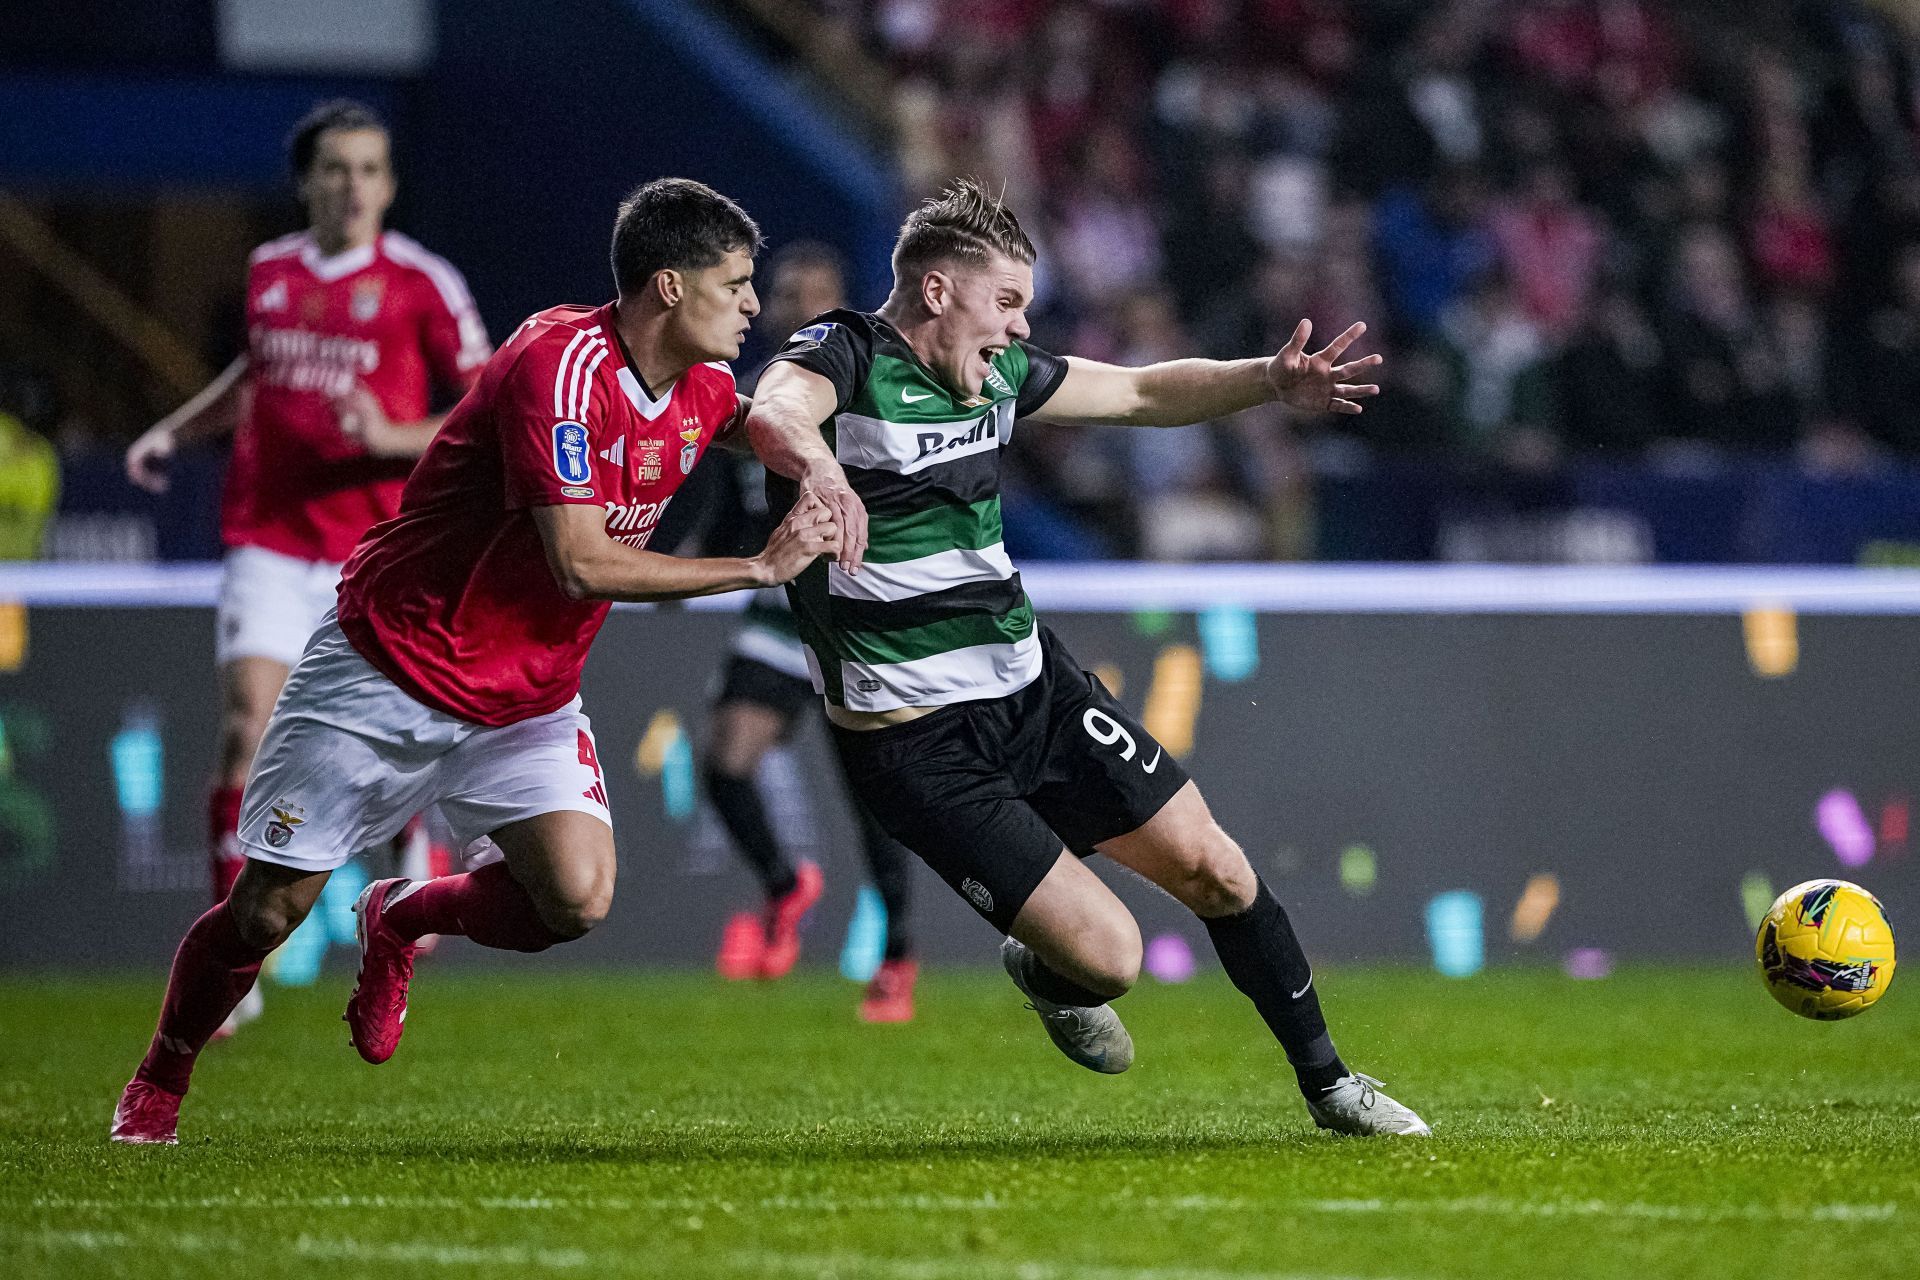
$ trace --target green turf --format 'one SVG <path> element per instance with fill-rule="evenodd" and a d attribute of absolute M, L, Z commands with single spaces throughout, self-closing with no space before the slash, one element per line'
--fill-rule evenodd
<path fill-rule="evenodd" d="M 1101 1078 L 1066 1063 L 998 975 L 933 973 L 922 985 L 920 1022 L 896 1029 L 859 1026 L 850 985 L 821 975 L 758 990 L 698 977 L 560 974 L 534 961 L 509 971 L 423 972 L 400 1055 L 378 1070 L 357 1061 L 337 1020 L 344 983 L 271 995 L 267 1020 L 204 1058 L 177 1149 L 117 1149 L 103 1140 L 109 1110 L 150 1028 L 158 981 L 0 981 L 0 1251 L 6 1276 L 438 1276 L 876 1277 L 882 1280 L 1209 1280 L 1216 1277 L 1762 1277 L 1920 1275 L 1920 1002 L 1901 998 L 1842 1025 L 1801 1022 L 1772 1005 L 1748 971 L 1642 969 L 1587 984 L 1532 970 L 1457 982 L 1403 969 L 1323 973 L 1329 1015 L 1351 1062 L 1382 1076 L 1435 1124 L 1434 1140 L 1338 1140 L 1311 1129 L 1280 1056 L 1241 999 L 1218 977 L 1182 987 L 1143 986 L 1121 1004 L 1140 1049 L 1131 1074 Z"/>

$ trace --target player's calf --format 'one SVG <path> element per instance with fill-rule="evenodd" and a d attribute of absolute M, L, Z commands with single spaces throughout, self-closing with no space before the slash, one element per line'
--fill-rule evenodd
<path fill-rule="evenodd" d="M 209 910 L 192 925 L 176 951 L 163 1006 L 149 1050 L 122 1095 L 110 1133 L 115 1141 L 131 1143 L 172 1143 L 180 1099 L 187 1093 L 198 1054 L 253 986 L 266 955 L 306 917 L 329 875 L 305 872 L 250 860 L 228 899 Z"/>
<path fill-rule="evenodd" d="M 1137 923 L 1124 905 L 1079 858 L 1062 849 L 1048 873 L 1020 905 L 1006 932 L 1032 950 L 1037 961 L 1062 981 L 1099 997 L 1097 1004 L 1124 995 L 1137 980 L 1143 958 L 1143 945 Z M 1089 1003 L 1063 999 L 1060 1003 Z"/>
<path fill-rule="evenodd" d="M 425 934 L 458 935 L 496 949 L 537 952 L 584 935 L 606 917 L 613 893 L 614 861 L 610 828 L 596 818 L 574 811 L 557 811 L 511 823 L 491 834 L 506 860 L 467 873 L 423 882 L 392 879 L 371 883 L 355 904 L 362 955 L 358 981 L 344 1013 L 354 1047 L 370 1064 L 386 1062 L 398 1046 L 406 1017 L 417 939 Z"/>

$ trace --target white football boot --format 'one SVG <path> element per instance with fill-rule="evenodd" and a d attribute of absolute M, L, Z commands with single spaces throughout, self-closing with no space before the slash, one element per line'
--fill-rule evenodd
<path fill-rule="evenodd" d="M 1319 1101 L 1307 1100 L 1307 1107 L 1317 1126 L 1341 1134 L 1357 1136 L 1432 1136 L 1431 1128 L 1413 1111 L 1380 1091 L 1383 1082 L 1363 1074 L 1355 1073 L 1343 1077 L 1323 1090 Z"/>
<path fill-rule="evenodd" d="M 1134 1059 L 1133 1041 L 1119 1018 L 1108 1004 L 1089 1007 L 1062 1005 L 1037 996 L 1028 985 L 1026 975 L 1029 965 L 1038 961 L 1030 950 L 1012 937 L 1005 938 L 1001 950 L 1003 967 L 1036 1013 L 1056 1047 L 1072 1061 L 1088 1069 L 1107 1074 L 1118 1074 L 1127 1070 Z"/>

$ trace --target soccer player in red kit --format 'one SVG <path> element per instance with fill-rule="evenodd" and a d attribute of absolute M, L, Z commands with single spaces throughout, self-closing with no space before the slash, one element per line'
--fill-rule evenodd
<path fill-rule="evenodd" d="M 607 792 L 578 692 L 585 655 L 613 600 L 666 600 L 783 583 L 828 551 L 855 568 L 865 540 L 864 514 L 818 431 L 757 431 L 751 443 L 769 469 L 799 481 L 802 499 L 754 558 L 676 559 L 643 549 L 662 511 L 711 441 L 746 421 L 728 366 L 759 307 L 750 281 L 759 229 L 733 201 L 687 179 L 661 179 L 637 189 L 621 206 L 612 243 L 618 301 L 598 307 L 559 306 L 529 318 L 491 360 L 409 477 L 397 516 L 374 529 L 345 566 L 338 607 L 313 636 L 285 686 L 247 783 L 238 836 L 248 858 L 230 896 L 194 923 L 178 949 L 153 1042 L 116 1108 L 111 1135 L 120 1142 L 171 1142 L 195 1057 L 251 983 L 263 958 L 307 915 L 329 875 L 357 849 L 391 837 L 416 810 L 437 803 L 464 848 L 501 859 L 438 880 L 375 880 L 356 903 L 363 959 L 346 1015 L 355 1047 L 368 1062 L 386 1061 L 401 1035 L 416 938 L 460 934 L 488 947 L 533 952 L 584 935 L 608 913 L 616 870 Z"/>
<path fill-rule="evenodd" d="M 216 621 L 216 653 L 224 703 L 218 761 L 208 797 L 209 855 L 214 899 L 225 898 L 245 858 L 235 838 L 247 772 L 287 674 L 334 599 L 341 565 L 370 526 L 395 514 L 405 478 L 442 419 L 429 413 L 435 389 L 457 396 L 471 384 L 489 355 L 488 337 L 458 270 L 407 237 L 382 228 L 396 190 L 388 134 L 379 118 L 360 104 L 338 100 L 320 105 L 297 125 L 289 141 L 291 167 L 308 214 L 308 230 L 269 242 L 251 254 L 247 286 L 248 349 L 213 384 L 130 446 L 125 465 L 132 481 L 156 492 L 166 488 L 164 465 L 181 444 L 235 433 L 221 514 L 226 554 Z M 258 995 L 250 992 L 237 1021 L 258 1013 Z"/>

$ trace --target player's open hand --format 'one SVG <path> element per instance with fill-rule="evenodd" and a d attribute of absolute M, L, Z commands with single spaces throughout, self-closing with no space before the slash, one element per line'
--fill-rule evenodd
<path fill-rule="evenodd" d="M 347 392 L 333 400 L 333 407 L 340 430 L 344 436 L 360 444 L 368 453 L 377 457 L 395 455 L 394 438 L 395 430 L 377 397 L 362 383 L 357 382 Z"/>
<path fill-rule="evenodd" d="M 756 559 L 762 571 L 760 576 L 769 585 L 784 584 L 797 576 L 820 555 L 838 555 L 842 546 L 842 533 L 832 510 L 818 498 L 802 497 L 771 535 L 765 548 Z"/>
<path fill-rule="evenodd" d="M 816 500 L 830 512 L 837 527 L 839 539 L 835 554 L 840 567 L 849 574 L 858 573 L 868 542 L 868 520 L 864 505 L 853 490 L 842 469 L 836 461 L 824 460 L 809 467 L 799 480 L 799 499 L 795 511 L 805 506 L 809 498 Z"/>
<path fill-rule="evenodd" d="M 1363 410 L 1360 400 L 1379 394 L 1379 385 L 1357 381 L 1384 362 L 1378 353 L 1347 363 L 1339 363 L 1342 354 L 1367 330 L 1364 323 L 1354 323 L 1319 352 L 1308 354 L 1305 347 L 1312 331 L 1311 321 L 1301 319 L 1288 343 L 1269 362 L 1266 375 L 1278 398 L 1291 407 L 1310 412 L 1330 411 L 1345 414 L 1360 414 Z"/>
<path fill-rule="evenodd" d="M 158 494 L 166 492 L 170 484 L 167 469 L 176 451 L 176 443 L 171 429 L 162 425 L 153 427 L 144 433 L 129 447 L 125 456 L 125 471 L 129 480 L 138 487 L 150 493 Z"/>

